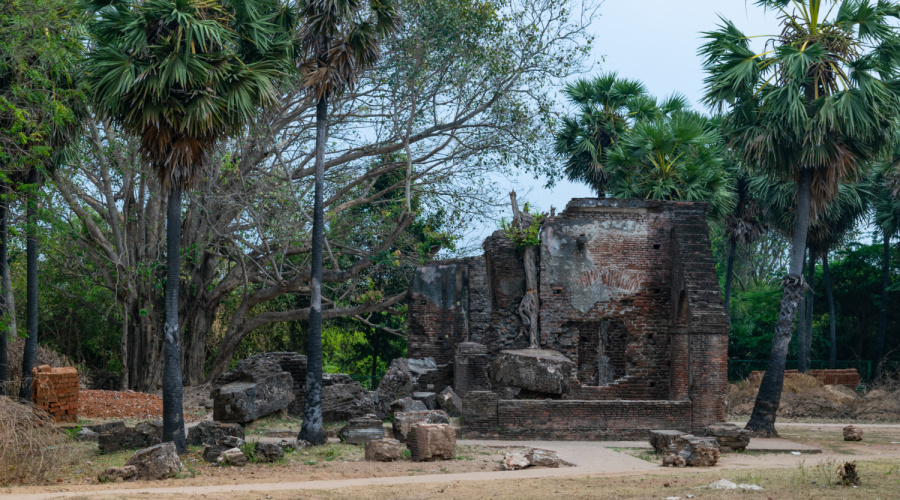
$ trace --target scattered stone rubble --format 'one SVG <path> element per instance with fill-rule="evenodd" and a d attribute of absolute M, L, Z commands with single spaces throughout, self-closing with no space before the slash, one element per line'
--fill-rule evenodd
<path fill-rule="evenodd" d="M 406 443 L 409 435 L 414 425 L 419 424 L 450 424 L 450 418 L 447 413 L 441 410 L 427 410 L 414 412 L 398 413 L 394 414 L 394 418 L 392 423 L 392 427 L 394 438 L 402 442 Z"/>
<path fill-rule="evenodd" d="M 516 450 L 506 453 L 502 461 L 501 465 L 504 470 L 518 470 L 534 466 L 538 466 L 552 468 L 557 468 L 569 464 L 564 461 L 553 451 L 540 449 L 529 448 L 525 450 Z"/>
<path fill-rule="evenodd" d="M 417 462 L 421 461 L 448 460 L 452 459 L 456 451 L 456 436 L 454 428 L 448 424 L 439 424 L 420 423 L 413 425 L 407 437 L 406 444 L 410 451 L 412 460 Z"/>
<path fill-rule="evenodd" d="M 515 387 L 537 393 L 553 395 L 559 395 L 569 392 L 569 386 L 574 363 L 558 351 L 539 349 L 518 350 L 502 351 L 492 367 L 491 372 L 492 380 L 495 385 Z"/>
<path fill-rule="evenodd" d="M 247 423 L 270 414 L 287 408 L 294 400 L 292 375 L 283 371 L 276 360 L 264 355 L 256 355 L 240 361 L 232 371 L 222 375 L 217 379 L 213 393 L 214 407 L 213 414 L 215 421 L 234 423 Z"/>
<path fill-rule="evenodd" d="M 173 442 L 166 442 L 136 451 L 128 460 L 124 467 L 114 468 L 109 468 L 99 475 L 99 481 L 104 482 L 117 482 L 137 480 L 158 480 L 173 477 L 182 470 L 182 465 Z"/>
<path fill-rule="evenodd" d="M 245 436 L 243 427 L 239 424 L 233 423 L 225 423 L 214 421 L 202 421 L 197 425 L 189 429 L 187 437 L 187 444 L 195 446 L 214 445 L 222 438 L 230 436 L 243 439 Z"/>
<path fill-rule="evenodd" d="M 98 444 L 100 452 L 104 454 L 113 453 L 130 449 L 144 449 L 161 443 L 161 427 L 147 423 L 139 423 L 134 427 L 116 426 L 109 428 L 98 435 Z"/>
<path fill-rule="evenodd" d="M 454 391 L 451 387 L 446 387 L 437 397 L 437 405 L 439 409 L 443 410 L 451 417 L 460 417 L 462 414 L 462 400 Z"/>
<path fill-rule="evenodd" d="M 722 452 L 737 452 L 744 451 L 749 444 L 752 432 L 732 424 L 716 424 L 708 426 L 705 430 L 705 435 L 711 437 L 715 438 Z"/>
<path fill-rule="evenodd" d="M 238 467 L 247 465 L 248 461 L 246 456 L 239 447 L 225 450 L 217 459 L 217 463 L 222 464 L 229 465 Z"/>
<path fill-rule="evenodd" d="M 351 419 L 347 424 L 337 431 L 337 436 L 344 442 L 352 444 L 364 444 L 374 440 L 382 440 L 385 436 L 385 431 L 383 423 L 376 415 L 372 414 L 363 417 Z"/>

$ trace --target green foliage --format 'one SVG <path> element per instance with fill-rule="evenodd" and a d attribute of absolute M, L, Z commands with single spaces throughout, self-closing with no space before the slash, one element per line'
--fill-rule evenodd
<path fill-rule="evenodd" d="M 523 208 L 523 212 L 527 214 L 524 219 L 530 222 L 526 227 L 522 227 L 514 221 L 508 223 L 504 218 L 500 223 L 501 228 L 517 249 L 521 249 L 540 244 L 540 230 L 547 215 L 534 210 L 526 203 Z"/>
<path fill-rule="evenodd" d="M 90 30 L 93 49 L 85 62 L 84 75 L 99 114 L 114 121 L 129 133 L 140 138 L 143 153 L 157 171 L 164 186 L 189 187 L 198 180 L 208 150 L 221 138 L 242 131 L 249 119 L 257 115 L 261 109 L 276 102 L 279 85 L 292 70 L 297 47 L 293 38 L 294 20 L 287 7 L 274 0 L 150 0 L 144 2 L 104 0 L 86 0 L 84 6 L 94 17 Z"/>
<path fill-rule="evenodd" d="M 708 202 L 710 206 L 710 216 L 714 219 L 721 219 L 733 206 L 732 180 L 728 177 L 724 168 L 724 141 L 712 123 L 706 118 L 696 113 L 679 110 L 670 116 L 639 122 L 621 136 L 620 140 L 607 152 L 606 157 L 610 179 L 609 188 L 614 197 Z"/>

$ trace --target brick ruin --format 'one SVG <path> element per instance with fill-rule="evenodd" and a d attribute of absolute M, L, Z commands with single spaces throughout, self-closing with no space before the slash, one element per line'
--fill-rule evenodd
<path fill-rule="evenodd" d="M 408 357 L 432 357 L 439 364 L 453 368 L 450 383 L 463 399 L 463 436 L 509 439 L 593 439 L 646 438 L 651 429 L 673 429 L 692 432 L 725 420 L 728 325 L 713 261 L 704 204 L 698 203 L 603 199 L 573 199 L 562 213 L 546 219 L 541 232 L 539 290 L 540 349 L 562 354 L 567 376 L 564 390 L 548 393 L 496 383 L 497 362 L 502 352 L 523 352 L 530 344 L 517 310 L 526 291 L 522 254 L 500 230 L 485 240 L 483 257 L 435 261 L 418 268 L 412 284 L 409 304 Z"/>
<path fill-rule="evenodd" d="M 77 368 L 71 367 L 52 368 L 48 364 L 32 368 L 33 379 L 32 390 L 32 400 L 35 406 L 47 412 L 55 422 L 77 422 L 79 391 L 79 384 Z"/>

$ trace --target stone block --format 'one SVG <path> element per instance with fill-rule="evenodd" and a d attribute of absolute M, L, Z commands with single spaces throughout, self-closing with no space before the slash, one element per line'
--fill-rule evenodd
<path fill-rule="evenodd" d="M 93 441 L 98 442 L 100 434 L 86 427 L 79 430 L 76 435 L 76 439 L 80 441 Z"/>
<path fill-rule="evenodd" d="M 537 349 L 516 350 L 502 351 L 492 366 L 491 375 L 493 383 L 498 386 L 507 386 L 520 388 L 532 392 L 553 395 L 561 395 L 568 392 L 572 370 L 574 366 L 573 362 L 557 351 Z"/>
<path fill-rule="evenodd" d="M 739 451 L 745 450 L 749 443 L 752 433 L 748 430 L 744 429 L 732 424 L 715 424 L 707 427 L 704 431 L 704 435 L 715 438 L 722 452 Z"/>
<path fill-rule="evenodd" d="M 257 442 L 254 451 L 254 456 L 257 461 L 267 463 L 276 462 L 284 457 L 284 449 L 276 443 L 269 443 Z"/>
<path fill-rule="evenodd" d="M 223 446 L 212 444 L 205 445 L 203 450 L 202 457 L 204 461 L 212 463 L 216 463 L 220 455 L 225 451 L 230 448 Z"/>
<path fill-rule="evenodd" d="M 86 426 L 82 428 L 88 429 L 98 434 L 102 434 L 116 428 L 121 428 L 125 427 L 125 423 L 122 421 L 112 421 L 94 425 Z"/>
<path fill-rule="evenodd" d="M 137 451 L 128 460 L 125 465 L 130 466 L 134 466 L 136 469 L 137 478 L 141 480 L 158 480 L 173 477 L 182 470 L 182 465 L 173 442 L 166 442 Z"/>
<path fill-rule="evenodd" d="M 225 450 L 217 459 L 217 462 L 221 464 L 225 464 L 233 466 L 245 466 L 248 462 L 246 455 L 238 448 L 233 448 Z"/>
<path fill-rule="evenodd" d="M 236 448 L 242 446 L 245 442 L 243 438 L 235 436 L 223 436 L 218 438 L 216 442 L 217 445 L 226 447 L 227 448 Z"/>
<path fill-rule="evenodd" d="M 346 421 L 369 414 L 376 413 L 372 393 L 366 390 L 357 382 L 342 374 L 331 374 L 335 375 L 343 375 L 343 377 L 334 377 L 332 383 L 323 385 L 323 418 L 325 422 L 335 422 Z"/>
<path fill-rule="evenodd" d="M 715 438 L 711 437 L 700 437 L 687 434 L 676 438 L 673 445 L 663 453 L 663 460 L 664 464 L 678 465 L 683 461 L 686 466 L 699 466 L 708 467 L 716 465 L 720 455 L 720 451 Z"/>
<path fill-rule="evenodd" d="M 413 378 L 411 374 L 408 360 L 402 358 L 398 358 L 393 360 L 384 376 L 381 380 L 376 391 L 374 392 L 373 399 L 376 414 L 382 419 L 387 418 L 391 411 L 391 405 L 394 401 L 411 396 L 413 391 Z"/>
<path fill-rule="evenodd" d="M 450 424 L 450 419 L 446 412 L 439 410 L 429 410 L 425 411 L 398 413 L 394 414 L 394 418 L 392 423 L 392 427 L 394 438 L 402 442 L 407 442 L 407 438 L 413 426 L 420 423 L 435 424 Z"/>
<path fill-rule="evenodd" d="M 256 355 L 240 361 L 232 372 L 224 374 L 216 380 L 216 386 L 213 391 L 213 413 L 215 421 L 234 423 L 246 423 L 287 408 L 294 400 L 293 379 L 291 374 L 282 370 L 277 361 L 272 357 Z"/>
<path fill-rule="evenodd" d="M 407 446 L 410 450 L 413 461 L 451 460 L 455 454 L 456 448 L 456 432 L 450 424 L 437 424 L 419 423 L 413 425 L 407 437 Z"/>
<path fill-rule="evenodd" d="M 437 397 L 437 407 L 444 411 L 451 417 L 458 417 L 462 415 L 462 400 L 451 387 L 446 387 Z"/>
<path fill-rule="evenodd" d="M 845 441 L 862 441 L 863 437 L 863 431 L 862 429 L 852 425 L 849 425 L 843 428 L 843 436 Z"/>
<path fill-rule="evenodd" d="M 428 409 L 426 405 L 421 401 L 415 400 L 410 397 L 406 397 L 397 400 L 390 404 L 390 409 L 392 414 L 419 411 L 427 411 Z"/>
<path fill-rule="evenodd" d="M 382 440 L 385 436 L 385 430 L 382 421 L 374 415 L 368 415 L 364 417 L 351 419 L 348 424 L 339 429 L 337 433 L 338 437 L 344 442 L 352 444 L 363 444 L 375 440 Z"/>
<path fill-rule="evenodd" d="M 386 438 L 385 439 L 373 440 L 366 443 L 365 450 L 365 460 L 369 461 L 390 462 L 400 460 L 402 455 L 403 444 L 396 439 Z"/>
<path fill-rule="evenodd" d="M 190 428 L 187 435 L 187 444 L 195 446 L 200 446 L 210 444 L 215 444 L 223 437 L 230 436 L 244 438 L 244 429 L 240 424 L 234 423 L 225 423 L 213 421 L 204 421 Z"/>
<path fill-rule="evenodd" d="M 501 464 L 504 470 L 519 470 L 531 466 L 531 463 L 524 453 L 520 451 L 512 451 L 505 454 Z"/>
<path fill-rule="evenodd" d="M 684 432 L 673 430 L 651 430 L 649 440 L 651 445 L 657 453 L 664 454 L 673 449 L 674 446 L 677 439 L 687 434 Z"/>

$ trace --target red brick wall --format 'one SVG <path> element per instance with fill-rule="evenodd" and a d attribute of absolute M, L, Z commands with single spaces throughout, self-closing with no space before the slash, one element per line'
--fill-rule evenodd
<path fill-rule="evenodd" d="M 819 380 L 826 385 L 842 385 L 854 389 L 860 385 L 860 376 L 857 369 L 823 369 L 819 370 L 809 370 L 807 374 Z M 753 371 L 749 377 L 761 379 L 763 375 L 764 371 Z M 785 370 L 785 377 L 798 374 L 798 370 Z"/>

